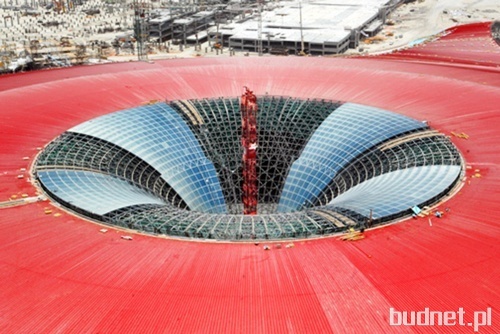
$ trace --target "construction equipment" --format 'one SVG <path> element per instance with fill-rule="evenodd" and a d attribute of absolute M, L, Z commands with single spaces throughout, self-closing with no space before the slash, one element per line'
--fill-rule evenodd
<path fill-rule="evenodd" d="M 258 35 L 257 39 L 258 47 L 257 46 L 259 56 L 262 56 L 263 52 L 262 30 L 262 1 L 260 0 L 258 2 Z"/>
<path fill-rule="evenodd" d="M 150 5 L 147 1 L 141 0 L 134 0 L 133 4 L 134 14 L 134 36 L 137 42 L 137 56 L 139 61 L 148 61 L 148 53 L 146 44 L 149 34 L 147 28 L 147 21 L 149 17 L 149 13 Z"/>
<path fill-rule="evenodd" d="M 244 208 L 243 213 L 246 215 L 256 215 L 257 213 L 258 194 L 257 185 L 257 172 L 256 168 L 257 160 L 258 135 L 257 130 L 257 112 L 258 108 L 256 95 L 245 86 L 245 92 L 241 97 L 241 105 L 242 135 L 241 140 L 243 148 L 243 155 L 242 159 L 243 165 L 243 175 L 242 196 L 242 200 Z"/>
<path fill-rule="evenodd" d="M 302 11 L 302 3 L 300 0 L 299 5 L 300 22 L 300 27 L 301 45 L 301 51 L 297 54 L 300 56 L 306 56 L 306 54 L 304 48 L 304 41 L 303 30 Z"/>
<path fill-rule="evenodd" d="M 365 238 L 365 237 L 362 232 L 354 230 L 353 228 L 350 228 L 348 232 L 342 235 L 339 239 L 345 241 L 355 241 L 360 240 Z"/>
<path fill-rule="evenodd" d="M 60 46 L 63 47 L 70 47 L 71 45 L 71 43 L 69 37 L 61 37 L 60 40 Z"/>
<path fill-rule="evenodd" d="M 65 5 L 63 0 L 53 0 L 54 8 L 54 10 L 58 13 L 65 13 L 66 11 Z"/>
<path fill-rule="evenodd" d="M 465 139 L 469 139 L 469 135 L 467 135 L 467 134 L 463 132 L 459 133 L 452 131 L 451 134 L 456 137 L 458 138 Z"/>

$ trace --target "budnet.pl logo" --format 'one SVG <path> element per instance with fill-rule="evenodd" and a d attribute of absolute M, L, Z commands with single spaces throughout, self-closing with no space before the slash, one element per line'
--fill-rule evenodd
<path fill-rule="evenodd" d="M 391 326 L 470 326 L 475 332 L 479 332 L 481 326 L 491 326 L 492 322 L 492 309 L 488 308 L 484 311 L 474 311 L 473 317 L 473 321 L 467 322 L 465 320 L 465 312 L 463 308 L 459 308 L 458 311 L 432 311 L 428 308 L 426 308 L 422 311 L 397 311 L 393 308 L 390 308 L 389 313 L 389 322 Z"/>

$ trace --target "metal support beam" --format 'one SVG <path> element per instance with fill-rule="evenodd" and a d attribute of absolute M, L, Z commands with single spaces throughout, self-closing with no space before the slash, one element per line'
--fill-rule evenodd
<path fill-rule="evenodd" d="M 258 108 L 256 95 L 245 86 L 245 92 L 241 97 L 242 136 L 241 139 L 242 145 L 244 150 L 242 159 L 243 165 L 243 177 L 242 194 L 243 210 L 245 215 L 256 215 L 257 213 L 258 194 L 257 183 L 258 178 L 256 169 L 257 159 L 258 136 L 257 131 L 257 112 Z"/>

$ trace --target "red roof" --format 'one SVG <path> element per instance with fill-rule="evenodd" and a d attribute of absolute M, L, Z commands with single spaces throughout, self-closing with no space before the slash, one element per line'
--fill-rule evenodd
<path fill-rule="evenodd" d="M 458 28 L 442 39 L 417 48 L 385 56 L 360 58 L 238 57 L 164 60 L 153 63 L 126 63 L 31 72 L 0 77 L 0 202 L 36 193 L 27 172 L 39 149 L 68 128 L 99 115 L 139 105 L 150 100 L 239 96 L 246 85 L 258 95 L 266 94 L 343 100 L 379 107 L 429 122 L 431 126 L 445 133 L 466 133 L 470 139 L 451 137 L 470 167 L 462 188 L 454 197 L 439 207 L 451 209 L 441 218 L 420 218 L 365 232 L 366 239 L 353 242 L 341 241 L 334 237 L 314 240 L 294 241 L 294 247 L 278 249 L 274 243 L 211 243 L 184 241 L 147 236 L 107 227 L 108 233 L 100 233 L 101 226 L 72 215 L 53 204 L 42 202 L 0 209 L 0 331 L 4 333 L 290 333 L 473 333 L 470 326 L 417 326 L 395 327 L 389 325 L 389 308 L 399 311 L 456 311 L 464 307 L 466 322 L 473 321 L 473 311 L 493 310 L 492 325 L 480 328 L 480 333 L 500 333 L 498 314 L 500 303 L 499 228 L 500 206 L 500 111 L 500 49 L 489 36 L 489 24 L 477 24 Z M 130 234 L 134 240 L 121 239 Z"/>

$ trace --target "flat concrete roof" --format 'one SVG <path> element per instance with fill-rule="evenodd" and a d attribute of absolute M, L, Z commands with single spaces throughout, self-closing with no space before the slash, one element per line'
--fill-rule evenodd
<path fill-rule="evenodd" d="M 301 13 L 302 15 L 302 29 L 305 42 L 318 43 L 328 42 L 333 43 L 341 42 L 350 36 L 352 30 L 359 30 L 378 17 L 380 9 L 394 1 L 391 0 L 319 0 L 299 3 L 298 1 L 271 3 L 262 9 L 262 39 L 296 41 L 301 39 L 300 30 Z M 237 39 L 258 39 L 258 13 L 254 13 L 253 17 L 241 23 L 233 23 L 223 26 L 219 29 L 222 34 L 228 34 Z"/>

